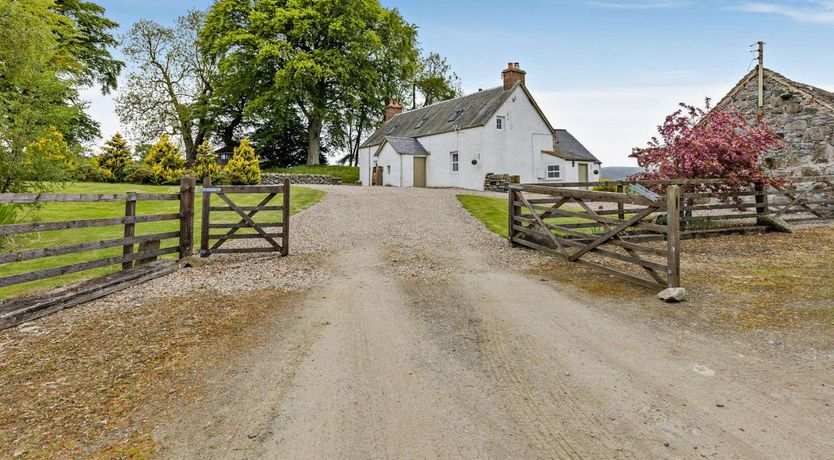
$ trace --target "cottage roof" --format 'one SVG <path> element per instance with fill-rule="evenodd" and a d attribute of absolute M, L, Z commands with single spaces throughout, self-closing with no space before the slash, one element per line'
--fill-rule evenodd
<path fill-rule="evenodd" d="M 429 155 L 429 153 L 417 139 L 413 138 L 399 137 L 387 136 L 377 152 L 377 156 L 385 142 L 391 145 L 396 152 L 401 155 Z"/>
<path fill-rule="evenodd" d="M 560 158 L 571 161 L 588 161 L 597 163 L 601 163 L 594 155 L 571 134 L 566 129 L 556 129 L 556 141 L 554 146 L 554 150 L 550 150 L 544 151 L 544 153 L 551 154 Z"/>
<path fill-rule="evenodd" d="M 415 138 L 485 125 L 512 93 L 521 84 L 518 83 L 506 91 L 502 86 L 481 91 L 468 95 L 434 104 L 418 109 L 402 113 L 395 116 L 381 127 L 363 143 L 362 147 L 380 145 L 387 137 L 410 138 Z"/>
<path fill-rule="evenodd" d="M 804 93 L 818 102 L 822 106 L 834 111 L 834 93 L 808 84 L 798 82 L 791 80 L 776 72 L 769 69 L 765 68 L 764 73 L 765 80 L 772 80 L 799 92 Z M 744 76 L 734 88 L 718 103 L 718 107 L 728 104 L 748 83 L 752 79 L 758 78 L 758 69 L 755 68 Z"/>

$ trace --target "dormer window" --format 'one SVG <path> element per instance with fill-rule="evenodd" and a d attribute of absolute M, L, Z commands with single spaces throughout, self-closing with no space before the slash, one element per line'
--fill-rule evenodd
<path fill-rule="evenodd" d="M 428 117 L 425 117 L 421 118 L 417 125 L 413 128 L 415 129 L 419 129 L 423 127 L 426 123 L 428 121 Z"/>
<path fill-rule="evenodd" d="M 457 120 L 462 114 L 465 110 L 466 109 L 458 109 L 448 120 L 449 122 L 453 122 Z"/>

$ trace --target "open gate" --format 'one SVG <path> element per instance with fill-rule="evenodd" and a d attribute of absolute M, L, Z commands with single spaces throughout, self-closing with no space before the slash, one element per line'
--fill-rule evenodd
<path fill-rule="evenodd" d="M 212 186 L 210 179 L 206 178 L 203 183 L 201 237 L 200 255 L 205 258 L 212 254 L 279 252 L 283 256 L 287 256 L 289 252 L 290 196 L 290 182 L 287 178 L 282 185 L 232 186 Z M 267 194 L 256 206 L 240 206 L 230 197 L 236 194 Z M 282 222 L 256 223 L 255 218 L 258 212 L 280 211 L 282 215 Z M 258 238 L 267 242 L 268 246 L 224 247 L 227 242 L 234 240 L 252 240 Z M 220 212 L 232 212 L 237 214 L 240 219 L 236 223 L 212 222 L 212 215 Z M 269 205 L 277 195 L 282 195 L 282 206 Z M 212 205 L 212 195 L 216 195 L 223 203 Z M 255 232 L 242 233 L 242 229 L 251 229 Z M 212 230 L 222 231 L 212 234 Z"/>

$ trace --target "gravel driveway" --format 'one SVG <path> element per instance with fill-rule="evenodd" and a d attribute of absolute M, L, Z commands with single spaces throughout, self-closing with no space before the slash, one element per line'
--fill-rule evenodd
<path fill-rule="evenodd" d="M 155 282 L 144 291 L 164 292 L 166 286 L 197 288 L 195 277 L 233 293 L 265 284 L 307 291 L 269 335 L 270 340 L 256 344 L 241 357 L 207 372 L 204 398 L 170 410 L 171 420 L 160 425 L 154 434 L 167 458 L 622 458 L 822 458 L 834 451 L 832 398 L 834 393 L 829 361 L 805 367 L 771 361 L 732 342 L 706 338 L 694 332 L 667 330 L 608 314 L 564 287 L 525 274 L 541 258 L 534 252 L 510 248 L 460 209 L 453 190 L 326 187 L 327 199 L 293 219 L 291 258 L 235 258 Z"/>

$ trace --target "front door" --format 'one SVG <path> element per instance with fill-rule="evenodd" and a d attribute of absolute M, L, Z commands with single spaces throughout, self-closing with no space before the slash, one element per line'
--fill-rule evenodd
<path fill-rule="evenodd" d="M 414 157 L 413 170 L 413 186 L 415 187 L 422 188 L 426 187 L 426 157 Z"/>
<path fill-rule="evenodd" d="M 578 182 L 588 182 L 588 164 L 579 164 L 578 167 Z"/>

